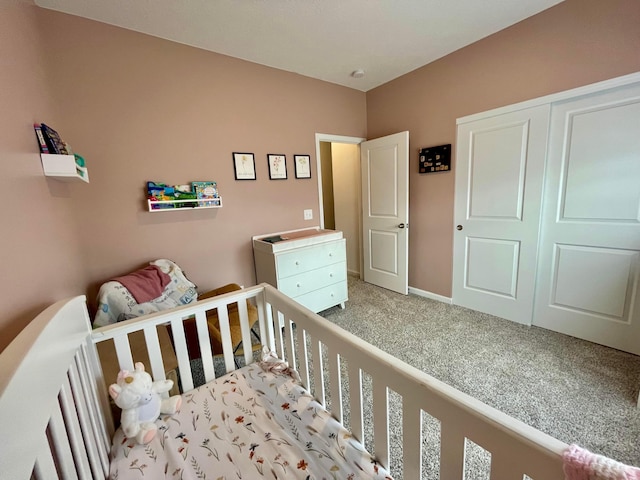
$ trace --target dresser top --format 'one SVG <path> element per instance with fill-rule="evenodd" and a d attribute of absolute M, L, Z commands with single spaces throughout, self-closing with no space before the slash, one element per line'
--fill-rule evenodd
<path fill-rule="evenodd" d="M 254 250 L 270 252 L 276 252 L 318 244 L 343 238 L 342 232 L 340 231 L 321 229 L 316 227 L 305 229 L 281 232 L 265 235 L 260 235 L 252 237 Z"/>

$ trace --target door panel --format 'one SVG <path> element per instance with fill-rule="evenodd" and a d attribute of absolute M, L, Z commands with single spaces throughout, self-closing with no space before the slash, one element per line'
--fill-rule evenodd
<path fill-rule="evenodd" d="M 365 281 L 406 295 L 408 291 L 408 139 L 408 131 L 364 142 L 361 145 L 362 194 L 363 220 L 363 254 L 364 258 L 363 277 Z"/>
<path fill-rule="evenodd" d="M 550 106 L 544 105 L 462 124 L 458 126 L 454 220 L 457 227 L 454 237 L 453 283 L 453 303 L 529 325 L 532 318 L 542 188 Z"/>
<path fill-rule="evenodd" d="M 640 310 L 638 306 L 640 253 L 640 136 L 637 131 L 640 120 L 640 85 L 612 90 L 553 105 L 550 133 L 550 148 L 541 241 L 539 275 L 534 320 L 536 325 L 640 355 Z"/>

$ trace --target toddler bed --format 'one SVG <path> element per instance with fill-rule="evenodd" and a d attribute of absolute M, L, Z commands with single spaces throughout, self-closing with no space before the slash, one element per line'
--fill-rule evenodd
<path fill-rule="evenodd" d="M 140 478 L 211 478 L 215 479 L 280 478 L 322 479 L 388 478 L 421 479 L 426 472 L 424 447 L 438 451 L 439 479 L 465 479 L 465 443 L 472 442 L 490 453 L 489 479 L 517 479 L 552 480 L 564 478 L 562 457 L 567 445 L 456 390 L 381 351 L 309 311 L 269 285 L 263 284 L 184 306 L 92 330 L 83 295 L 58 302 L 36 317 L 0 356 L 0 479 Z M 180 413 L 158 418 L 158 435 L 148 445 L 133 445 L 113 423 L 107 388 L 115 379 L 103 378 L 95 344 L 113 340 L 121 369 L 135 368 L 128 335 L 143 331 L 150 365 L 145 366 L 157 381 L 166 377 L 157 331 L 158 326 L 167 326 L 172 333 L 183 395 Z M 183 324 L 195 320 L 206 384 L 194 389 L 192 370 Z M 261 342 L 285 364 L 253 358 L 246 299 L 256 304 Z M 223 342 L 222 373 L 216 378 L 216 360 L 212 355 L 206 322 L 206 312 L 217 308 Z M 235 303 L 240 310 L 244 357 L 235 360 L 229 334 L 227 309 Z M 401 412 L 399 440 L 390 434 L 390 398 Z M 423 423 L 435 419 L 440 426 L 437 440 L 425 438 Z M 577 459 L 582 468 L 593 459 Z M 401 455 L 389 454 L 399 448 Z"/>

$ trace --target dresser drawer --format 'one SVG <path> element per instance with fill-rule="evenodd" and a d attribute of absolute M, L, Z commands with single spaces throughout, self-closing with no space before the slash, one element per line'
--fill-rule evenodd
<path fill-rule="evenodd" d="M 341 240 L 298 249 L 286 253 L 278 254 L 276 258 L 277 272 L 278 280 L 322 267 L 332 264 L 346 261 L 346 239 Z"/>
<path fill-rule="evenodd" d="M 287 295 L 293 298 L 307 293 L 325 286 L 340 282 L 344 282 L 347 278 L 346 271 L 346 262 L 337 263 L 281 279 L 278 284 L 278 289 Z"/>
<path fill-rule="evenodd" d="M 295 297 L 294 300 L 316 313 L 342 303 L 348 300 L 348 296 L 347 281 L 345 281 L 333 284 L 311 292 Z"/>

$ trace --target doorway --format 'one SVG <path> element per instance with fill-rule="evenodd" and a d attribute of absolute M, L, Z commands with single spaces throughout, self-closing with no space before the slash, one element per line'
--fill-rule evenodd
<path fill-rule="evenodd" d="M 318 190 L 319 194 L 319 220 L 321 228 L 342 231 L 347 241 L 347 269 L 348 273 L 362 278 L 361 201 L 360 186 L 360 151 L 359 144 L 366 139 L 355 137 L 347 137 L 334 135 L 316 134 Z"/>

